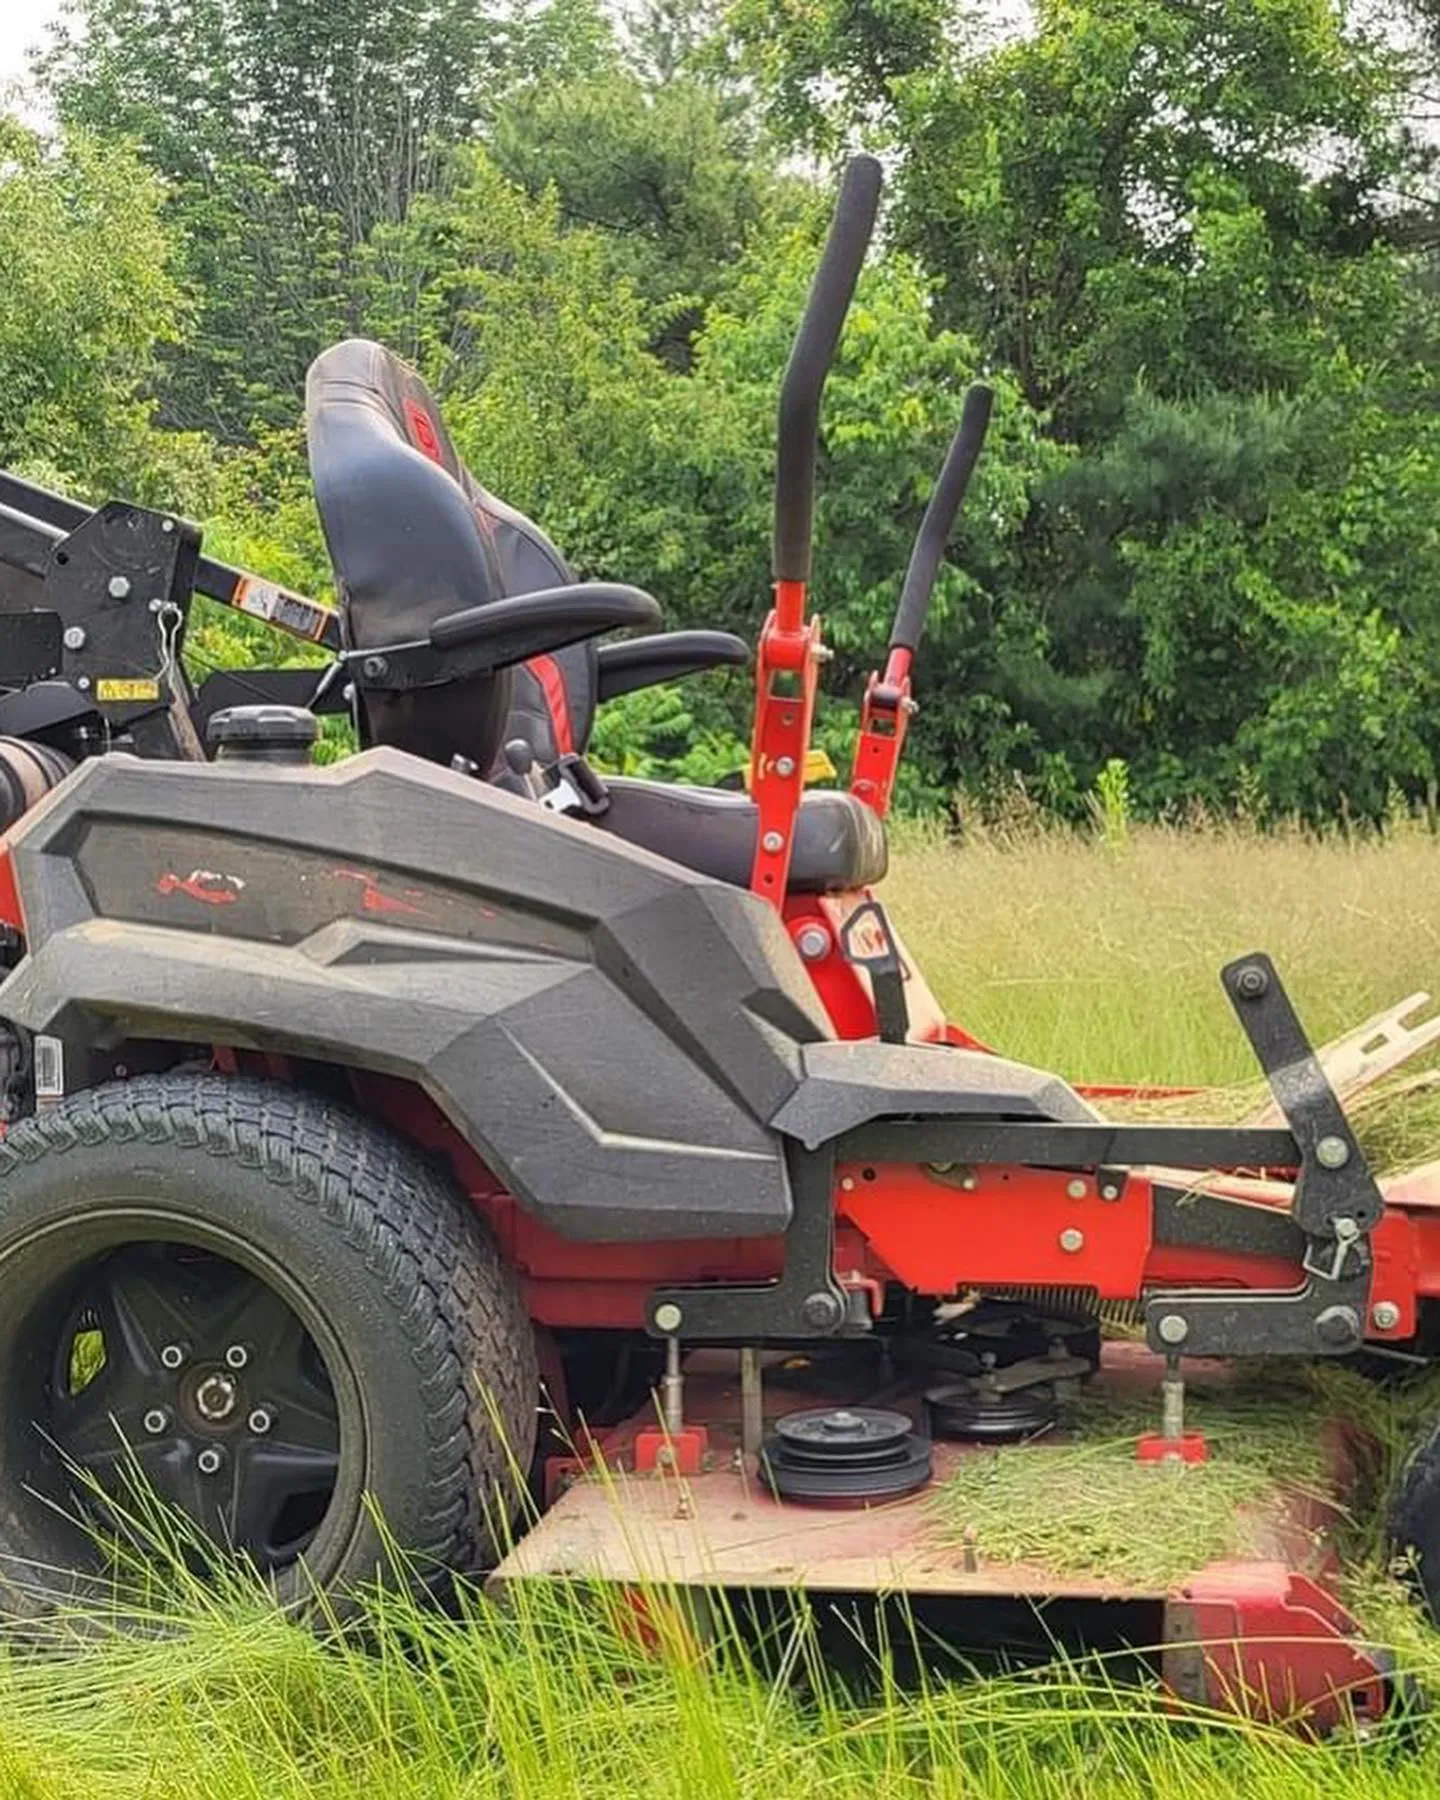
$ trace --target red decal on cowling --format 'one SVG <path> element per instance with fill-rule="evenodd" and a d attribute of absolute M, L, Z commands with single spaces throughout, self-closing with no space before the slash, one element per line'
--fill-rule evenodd
<path fill-rule="evenodd" d="M 235 903 L 246 884 L 240 877 L 203 869 L 195 869 L 187 876 L 181 877 L 169 870 L 156 882 L 156 892 L 162 896 L 179 893 L 205 905 L 225 905 Z"/>
<path fill-rule="evenodd" d="M 362 910 L 376 914 L 424 916 L 424 908 L 415 904 L 409 899 L 387 894 L 380 888 L 377 877 L 367 872 L 337 867 L 330 872 L 337 878 L 362 884 L 360 903 Z M 423 897 L 419 890 L 407 889 L 406 893 L 416 899 Z"/>

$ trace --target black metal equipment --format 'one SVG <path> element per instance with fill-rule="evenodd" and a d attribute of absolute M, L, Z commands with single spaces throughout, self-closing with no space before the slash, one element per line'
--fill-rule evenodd
<path fill-rule="evenodd" d="M 932 1467 L 930 1442 L 904 1413 L 883 1408 L 860 1406 L 806 1410 L 781 1417 L 761 1450 L 761 1473 L 779 1498 L 816 1504 L 855 1505 L 896 1499 L 918 1490 L 930 1479 Z"/>
<path fill-rule="evenodd" d="M 1057 1419 L 1057 1400 L 1052 1386 L 1038 1385 L 1009 1391 L 980 1379 L 936 1386 L 924 1394 L 932 1433 L 936 1438 L 984 1443 L 1016 1442 L 1031 1438 L 1052 1427 Z"/>

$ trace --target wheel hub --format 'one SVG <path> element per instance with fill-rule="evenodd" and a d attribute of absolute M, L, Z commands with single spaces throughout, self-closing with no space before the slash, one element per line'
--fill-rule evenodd
<path fill-rule="evenodd" d="M 240 1385 L 232 1375 L 216 1370 L 205 1375 L 194 1386 L 193 1400 L 195 1409 L 202 1419 L 211 1424 L 224 1424 L 235 1415 L 240 1403 Z"/>
<path fill-rule="evenodd" d="M 282 1297 L 256 1276 L 223 1258 L 173 1245 L 132 1245 L 92 1265 L 56 1350 L 52 1439 L 69 1464 L 95 1478 L 91 1498 L 128 1492 L 136 1472 L 160 1500 L 184 1512 L 209 1535 L 266 1569 L 282 1566 L 304 1552 L 328 1508 L 339 1467 L 340 1432 L 334 1393 L 314 1341 Z M 76 1349 L 80 1339 L 92 1340 L 87 1367 L 78 1368 Z"/>

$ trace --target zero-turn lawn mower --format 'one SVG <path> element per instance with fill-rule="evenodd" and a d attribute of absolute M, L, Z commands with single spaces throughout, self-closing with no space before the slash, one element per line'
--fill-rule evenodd
<path fill-rule="evenodd" d="M 379 346 L 352 340 L 318 358 L 306 394 L 312 476 L 342 604 L 332 610 L 206 558 L 191 524 L 121 501 L 93 509 L 0 475 L 0 1100 L 0 1585 L 7 1614 L 43 1614 L 105 1578 L 90 1523 L 133 1476 L 267 1574 L 283 1599 L 341 1595 L 387 1561 L 377 1514 L 428 1581 L 493 1563 L 516 1465 L 533 1457 L 541 1391 L 571 1437 L 534 1474 L 545 1508 L 507 1553 L 495 1578 L 906 1597 L 913 1603 L 1098 1601 L 1125 1614 L 1179 1696 L 1325 1723 L 1384 1710 L 1391 1683 L 1339 1602 L 1318 1499 L 1277 1481 L 1241 1543 L 1180 1575 L 1140 1586 L 997 1557 L 939 1503 L 955 1479 L 1066 1440 L 1076 1394 L 1124 1393 L 1152 1420 L 1130 1445 L 1156 1540 L 1170 1532 L 1178 1488 L 1223 1466 L 1226 1444 L 1188 1427 L 1236 1360 L 1347 1358 L 1365 1347 L 1427 1355 L 1440 1287 L 1440 1188 L 1422 1174 L 1377 1184 L 1340 1100 L 1436 1035 L 1390 1014 L 1317 1056 L 1268 958 L 1244 955 L 1220 976 L 1274 1097 L 1271 1112 L 1242 1126 L 1106 1118 L 1116 1090 L 1088 1090 L 994 1054 L 945 1019 L 874 896 L 929 591 L 988 420 L 989 393 L 973 388 L 911 556 L 884 669 L 869 680 L 849 790 L 806 787 L 806 756 L 824 644 L 807 602 L 819 401 L 879 202 L 878 165 L 852 162 L 781 391 L 772 608 L 759 638 L 748 793 L 600 777 L 584 759 L 594 708 L 628 689 L 747 659 L 741 641 L 714 631 L 608 637 L 659 623 L 656 602 L 630 586 L 577 582 L 552 544 L 464 469 L 425 386 Z M 197 592 L 330 651 L 324 666 L 228 672 L 191 689 L 182 654 Z M 1440 1442 L 1430 1438 L 1408 1462 L 1391 1525 L 1432 1604 L 1440 1594 Z M 321 712 L 349 712 L 361 752 L 321 768 L 310 753 Z M 1127 1305 L 1145 1341 L 1100 1345 L 1099 1311 Z"/>

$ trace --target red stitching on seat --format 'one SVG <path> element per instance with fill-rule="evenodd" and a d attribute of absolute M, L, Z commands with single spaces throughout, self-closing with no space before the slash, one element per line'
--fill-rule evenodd
<path fill-rule="evenodd" d="M 444 456 L 436 428 L 427 411 L 415 399 L 407 398 L 402 403 L 411 443 L 433 462 L 443 467 Z"/>
<path fill-rule="evenodd" d="M 530 658 L 527 665 L 539 682 L 551 721 L 556 742 L 557 754 L 569 754 L 574 752 L 573 735 L 567 689 L 562 671 L 553 656 L 546 655 Z"/>

